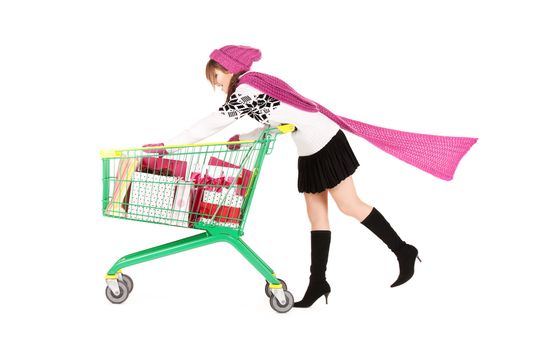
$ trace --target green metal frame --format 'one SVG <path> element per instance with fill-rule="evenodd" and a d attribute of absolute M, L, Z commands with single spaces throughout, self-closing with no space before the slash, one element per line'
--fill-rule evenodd
<path fill-rule="evenodd" d="M 241 254 L 269 283 L 277 285 L 280 283 L 275 277 L 272 269 L 236 234 L 234 230 L 223 227 L 211 226 L 200 224 L 196 228 L 207 230 L 205 232 L 178 240 L 129 254 L 119 259 L 110 269 L 106 275 L 116 275 L 123 268 L 167 256 L 214 243 L 223 242 L 227 242 L 240 252 Z"/>
<path fill-rule="evenodd" d="M 103 177 L 102 175 L 103 187 L 102 208 L 102 212 L 105 213 L 105 209 L 107 208 L 109 201 L 109 188 L 110 160 L 108 159 L 102 159 L 103 163 Z"/>

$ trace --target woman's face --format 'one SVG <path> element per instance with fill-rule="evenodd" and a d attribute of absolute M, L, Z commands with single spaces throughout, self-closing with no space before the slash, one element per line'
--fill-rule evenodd
<path fill-rule="evenodd" d="M 232 73 L 226 73 L 219 69 L 215 69 L 216 79 L 216 81 L 215 86 L 220 87 L 224 93 L 228 93 L 228 89 L 229 87 L 230 81 L 233 75 Z"/>

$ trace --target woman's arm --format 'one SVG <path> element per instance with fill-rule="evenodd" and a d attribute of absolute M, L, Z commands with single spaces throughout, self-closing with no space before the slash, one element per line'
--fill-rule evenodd
<path fill-rule="evenodd" d="M 261 133 L 269 127 L 270 126 L 266 125 L 261 127 L 260 127 L 253 130 L 247 133 L 241 134 L 239 134 L 239 139 L 242 140 L 257 140 Z"/>
<path fill-rule="evenodd" d="M 164 142 L 167 145 L 191 144 L 196 143 L 216 133 L 233 123 L 237 119 L 233 118 L 229 118 L 217 111 L 198 121 L 186 129 L 176 136 Z"/>
<path fill-rule="evenodd" d="M 167 140 L 164 145 L 190 144 L 196 143 L 218 132 L 244 116 L 252 113 L 256 105 L 255 103 L 257 96 L 247 90 L 247 85 L 239 86 L 226 103 L 219 108 L 218 111 L 211 114 L 195 123 L 178 135 L 171 139 Z M 261 132 L 257 129 L 245 135 L 257 138 Z"/>

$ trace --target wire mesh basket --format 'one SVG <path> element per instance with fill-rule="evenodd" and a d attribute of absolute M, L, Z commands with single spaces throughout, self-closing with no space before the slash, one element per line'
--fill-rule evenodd
<path fill-rule="evenodd" d="M 272 153 L 277 135 L 295 130 L 293 125 L 287 124 L 264 130 L 258 140 L 213 143 L 106 150 L 101 151 L 103 166 L 103 183 L 102 212 L 104 216 L 188 228 L 201 229 L 203 233 L 127 255 L 119 259 L 106 274 L 106 297 L 113 303 L 123 303 L 133 289 L 133 280 L 121 271 L 125 267 L 217 242 L 227 242 L 234 246 L 266 279 L 265 293 L 271 300 L 271 307 L 279 312 L 287 312 L 293 306 L 293 297 L 287 290 L 285 282 L 276 278 L 273 271 L 241 238 L 265 156 Z"/>

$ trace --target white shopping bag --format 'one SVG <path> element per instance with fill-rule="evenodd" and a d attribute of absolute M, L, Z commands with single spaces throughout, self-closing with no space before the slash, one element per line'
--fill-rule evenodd
<path fill-rule="evenodd" d="M 241 208 L 243 203 L 243 196 L 237 195 L 235 192 L 235 188 L 229 189 L 222 187 L 221 192 L 211 191 L 205 190 L 203 194 L 203 202 L 220 205 Z"/>
<path fill-rule="evenodd" d="M 239 227 L 239 224 L 235 223 L 223 222 L 219 222 L 215 220 L 212 220 L 208 218 L 200 218 L 199 221 L 200 222 L 211 225 L 214 225 L 228 227 L 236 229 Z"/>
<path fill-rule="evenodd" d="M 176 187 L 178 181 L 177 177 L 156 175 L 147 173 L 135 172 L 133 176 L 128 211 L 128 217 L 137 220 L 148 221 L 171 224 L 173 216 L 173 205 Z"/>
<path fill-rule="evenodd" d="M 194 183 L 189 181 L 178 181 L 176 185 L 176 190 L 174 198 L 173 209 L 173 224 L 179 226 L 188 227 L 189 215 L 191 203 L 190 204 L 191 195 L 191 191 L 193 187 Z"/>

